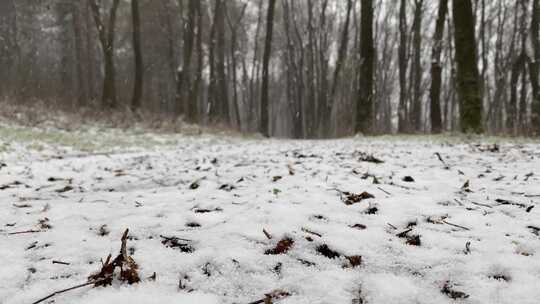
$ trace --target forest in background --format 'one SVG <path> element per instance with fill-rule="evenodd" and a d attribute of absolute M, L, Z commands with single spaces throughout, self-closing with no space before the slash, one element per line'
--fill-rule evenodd
<path fill-rule="evenodd" d="M 146 111 L 205 125 L 213 125 L 271 136 L 299 138 L 324 138 L 345 136 L 360 132 L 364 134 L 466 132 L 511 135 L 540 135 L 540 99 L 539 70 L 540 57 L 539 0 L 436 0 L 153 0 L 0 0 L 0 102 L 30 105 L 41 101 L 55 109 L 74 111 L 91 109 L 105 113 L 112 111 Z"/>

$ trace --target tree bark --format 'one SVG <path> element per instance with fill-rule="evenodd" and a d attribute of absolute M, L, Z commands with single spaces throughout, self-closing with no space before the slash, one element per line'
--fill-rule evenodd
<path fill-rule="evenodd" d="M 533 53 L 534 59 L 529 62 L 529 70 L 533 95 L 533 100 L 531 110 L 531 134 L 534 136 L 540 136 L 540 89 L 539 78 L 540 56 L 540 37 L 539 32 L 540 28 L 539 23 L 540 15 L 540 7 L 539 0 L 533 0 L 532 9 L 531 34 L 531 40 L 533 48 Z"/>
<path fill-rule="evenodd" d="M 460 100 L 461 132 L 483 133 L 482 117 L 482 99 L 478 68 L 476 58 L 476 51 L 474 18 L 472 10 L 472 5 L 470 0 L 453 0 L 454 36 L 456 52 L 458 92 Z"/>
<path fill-rule="evenodd" d="M 371 134 L 373 131 L 373 99 L 374 67 L 374 59 L 373 24 L 373 4 L 372 0 L 361 0 L 361 44 L 360 48 L 359 89 L 355 129 L 356 133 L 361 132 L 365 134 Z"/>
<path fill-rule="evenodd" d="M 261 112 L 260 131 L 263 136 L 269 137 L 269 110 L 268 106 L 269 100 L 269 65 L 272 47 L 273 25 L 275 2 L 275 0 L 269 0 L 268 5 L 267 13 L 265 46 L 264 50 L 263 61 L 262 82 L 261 95 Z"/>
<path fill-rule="evenodd" d="M 141 44 L 141 26 L 139 6 L 139 0 L 131 0 L 132 24 L 132 40 L 134 56 L 135 70 L 133 93 L 131 105 L 131 110 L 135 112 L 141 107 L 141 101 L 143 86 L 143 62 Z"/>
<path fill-rule="evenodd" d="M 188 12 L 187 21 L 184 26 L 183 45 L 183 58 L 182 67 L 178 70 L 176 100 L 177 115 L 184 114 L 187 122 L 194 122 L 195 114 L 195 101 L 193 99 L 192 74 L 191 63 L 194 46 L 196 22 L 198 0 L 189 0 L 188 5 Z"/>
<path fill-rule="evenodd" d="M 407 48 L 408 50 L 407 43 L 408 38 L 407 31 L 407 15 L 406 17 L 407 0 L 400 0 L 399 21 L 399 37 L 398 58 L 399 80 L 399 91 L 398 118 L 398 130 L 401 134 L 409 131 L 408 122 L 407 100 L 408 96 L 407 79 L 408 61 Z"/>
<path fill-rule="evenodd" d="M 410 120 L 415 132 L 419 132 L 422 131 L 422 68 L 421 63 L 422 29 L 423 7 L 423 0 L 415 0 L 415 7 L 414 18 L 412 27 L 413 35 L 413 60 L 411 69 L 412 79 L 412 105 L 411 118 Z"/>
<path fill-rule="evenodd" d="M 0 63 L 0 98 L 12 97 L 13 90 L 15 86 L 13 82 L 16 77 L 13 76 L 15 71 L 18 54 L 18 44 L 16 38 L 17 29 L 16 18 L 16 8 L 13 0 L 4 0 L 0 2 Z"/>
<path fill-rule="evenodd" d="M 114 61 L 114 47 L 115 33 L 116 15 L 120 0 L 114 0 L 109 11 L 109 20 L 107 25 L 103 22 L 100 10 L 100 6 L 96 0 L 89 0 L 90 6 L 92 10 L 94 20 L 98 33 L 99 39 L 103 53 L 104 67 L 104 74 L 102 93 L 102 104 L 104 108 L 115 108 L 117 104 L 115 76 L 116 72 Z"/>
<path fill-rule="evenodd" d="M 448 0 L 440 0 L 439 5 L 432 50 L 432 62 L 431 71 L 432 79 L 430 95 L 431 107 L 430 117 L 431 119 L 431 132 L 436 134 L 442 132 L 441 106 L 440 105 L 441 87 L 442 81 L 441 77 L 442 69 L 441 54 L 443 45 L 444 25 L 445 23 L 448 5 Z"/>

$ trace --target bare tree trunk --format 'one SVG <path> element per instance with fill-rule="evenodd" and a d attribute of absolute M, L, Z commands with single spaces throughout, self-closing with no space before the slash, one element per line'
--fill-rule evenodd
<path fill-rule="evenodd" d="M 407 74 L 408 66 L 407 43 L 408 39 L 407 30 L 407 15 L 406 17 L 407 0 L 400 0 L 399 21 L 399 32 L 400 38 L 398 52 L 399 84 L 400 90 L 399 94 L 398 115 L 398 132 L 403 133 L 409 131 L 408 123 L 407 96 L 408 89 L 407 88 Z"/>
<path fill-rule="evenodd" d="M 533 99 L 531 111 L 532 115 L 531 120 L 531 134 L 534 136 L 540 136 L 540 89 L 539 78 L 540 56 L 540 38 L 539 34 L 540 26 L 539 27 L 540 9 L 539 0 L 532 0 L 532 10 L 531 33 L 531 38 L 533 49 L 533 53 L 534 59 L 529 64 L 529 70 L 533 95 Z"/>
<path fill-rule="evenodd" d="M 423 12 L 423 0 L 415 0 L 415 7 L 414 18 L 412 27 L 413 35 L 413 60 L 411 70 L 413 76 L 411 80 L 413 81 L 412 90 L 413 91 L 412 98 L 412 105 L 411 118 L 410 120 L 415 132 L 420 132 L 422 129 L 422 85 L 422 75 L 421 56 L 422 36 L 421 36 Z"/>
<path fill-rule="evenodd" d="M 349 36 L 349 31 L 350 17 L 352 9 L 353 4 L 353 0 L 347 0 L 347 9 L 345 22 L 343 28 L 340 46 L 339 47 L 338 56 L 336 60 L 333 81 L 331 89 L 331 99 L 334 99 L 336 96 L 336 92 L 338 84 L 340 80 L 340 73 L 345 60 L 347 55 Z"/>
<path fill-rule="evenodd" d="M 17 59 L 20 55 L 18 51 L 18 43 L 16 39 L 17 29 L 16 17 L 17 15 L 16 8 L 13 0 L 4 0 L 0 2 L 0 68 L 0 99 L 8 97 L 13 97 L 13 91 L 15 86 L 14 81 L 15 77 L 14 76 Z"/>
<path fill-rule="evenodd" d="M 215 122 L 219 116 L 218 101 L 218 80 L 216 63 L 216 59 L 217 31 L 219 14 L 222 9 L 221 0 L 215 0 L 214 9 L 214 15 L 210 32 L 209 39 L 209 59 L 208 57 L 209 65 L 209 72 L 208 99 L 208 110 L 204 113 L 208 115 L 208 117 L 211 122 Z"/>
<path fill-rule="evenodd" d="M 373 38 L 373 4 L 372 0 L 361 0 L 361 35 L 360 58 L 360 67 L 359 72 L 360 78 L 356 120 L 355 129 L 356 133 L 361 132 L 365 134 L 371 134 L 373 131 L 373 92 L 375 52 Z"/>
<path fill-rule="evenodd" d="M 440 104 L 441 86 L 442 81 L 441 78 L 442 68 L 441 55 L 443 44 L 444 27 L 447 11 L 448 3 L 447 5 L 448 0 L 440 0 L 439 3 L 438 13 L 433 41 L 432 58 L 432 64 L 431 69 L 432 79 L 430 95 L 431 105 L 431 127 L 432 133 L 439 133 L 442 131 L 441 108 Z"/>
<path fill-rule="evenodd" d="M 89 89 L 88 85 L 91 80 L 86 80 L 89 76 L 88 70 L 89 70 L 88 62 L 86 60 L 85 52 L 90 52 L 89 45 L 84 46 L 83 37 L 83 33 L 90 30 L 84 28 L 84 14 L 86 11 L 85 6 L 85 2 L 78 2 L 73 4 L 73 17 L 72 21 L 74 32 L 75 63 L 76 67 L 75 72 L 77 80 L 77 107 L 80 108 L 87 105 L 89 98 Z"/>
<path fill-rule="evenodd" d="M 188 12 L 187 21 L 184 27 L 183 57 L 182 68 L 178 69 L 177 82 L 176 102 L 177 104 L 177 115 L 181 114 L 185 114 L 186 121 L 190 122 L 194 122 L 194 113 L 196 101 L 193 100 L 192 73 L 191 65 L 194 46 L 195 33 L 197 8 L 197 4 L 198 0 L 189 0 L 188 5 Z"/>
<path fill-rule="evenodd" d="M 192 117 L 193 122 L 199 121 L 199 101 L 202 95 L 201 93 L 203 80 L 202 75 L 204 61 L 203 42 L 203 6 L 202 1 L 197 1 L 196 11 L 197 9 L 197 34 L 196 38 L 197 58 L 197 69 L 195 75 L 195 83 L 193 89 L 193 94 L 191 98 L 192 105 L 188 111 L 192 113 L 188 116 Z"/>
<path fill-rule="evenodd" d="M 479 133 L 483 131 L 481 116 L 482 108 L 482 99 L 478 69 L 475 52 L 476 46 L 475 40 L 474 19 L 472 9 L 471 0 L 453 0 L 454 36 L 456 52 L 458 89 L 460 100 L 461 131 Z"/>
<path fill-rule="evenodd" d="M 236 124 L 239 130 L 242 130 L 242 123 L 240 113 L 240 109 L 238 96 L 237 73 L 237 48 L 238 44 L 237 40 L 238 28 L 240 25 L 246 10 L 248 4 L 244 4 L 241 10 L 240 15 L 235 22 L 232 21 L 229 13 L 227 13 L 227 19 L 229 27 L 231 32 L 230 47 L 231 69 L 232 73 L 233 97 L 233 103 L 234 111 L 236 119 Z"/>
<path fill-rule="evenodd" d="M 96 67 L 96 56 L 94 38 L 92 28 L 92 19 L 93 14 L 89 0 L 85 5 L 83 3 L 84 9 L 86 32 L 85 43 L 86 41 L 86 55 L 87 67 L 86 74 L 87 72 L 88 101 L 93 102 L 97 100 L 97 95 L 95 71 Z"/>
<path fill-rule="evenodd" d="M 120 0 L 113 0 L 113 3 L 109 11 L 109 20 L 107 25 L 104 24 L 100 11 L 100 6 L 96 0 L 89 0 L 90 6 L 92 10 L 94 20 L 98 33 L 99 39 L 103 53 L 104 63 L 104 69 L 105 73 L 103 82 L 102 101 L 103 107 L 108 108 L 115 108 L 117 104 L 115 77 L 116 71 L 114 63 L 114 47 L 115 33 L 116 15 Z"/>
<path fill-rule="evenodd" d="M 141 25 L 139 7 L 139 0 L 131 0 L 132 24 L 133 30 L 132 35 L 133 35 L 132 39 L 134 55 L 135 71 L 135 76 L 131 106 L 131 110 L 135 112 L 139 109 L 141 105 L 141 101 L 143 86 L 143 62 L 141 44 Z"/>
<path fill-rule="evenodd" d="M 275 0 L 269 0 L 267 14 L 265 47 L 264 51 L 263 60 L 262 85 L 261 92 L 261 114 L 260 131 L 265 137 L 269 137 L 269 115 L 268 110 L 269 96 L 269 65 L 272 47 L 273 25 L 275 2 Z"/>
<path fill-rule="evenodd" d="M 503 48 L 504 44 L 503 33 L 506 26 L 507 16 L 507 10 L 500 1 L 498 4 L 497 23 L 497 38 L 495 43 L 494 66 L 494 85 L 495 87 L 493 103 L 488 112 L 488 118 L 492 131 L 499 134 L 503 128 L 502 124 L 503 120 L 502 109 L 505 96 L 507 79 L 507 64 L 505 59 L 504 61 L 504 52 Z"/>
<path fill-rule="evenodd" d="M 329 98 L 329 80 L 328 76 L 329 72 L 329 67 L 327 50 L 328 46 L 327 16 L 328 0 L 322 0 L 319 25 L 318 32 L 319 30 L 318 41 L 319 39 L 318 48 L 318 75 L 319 101 L 317 111 L 316 125 L 320 128 L 318 134 L 321 137 L 328 137 L 330 133 L 329 126 L 330 128 L 330 110 L 332 102 Z"/>
<path fill-rule="evenodd" d="M 250 79 L 249 84 L 249 101 L 250 105 L 248 115 L 248 122 L 251 129 L 259 130 L 259 126 L 258 117 L 261 111 L 257 111 L 257 103 L 255 103 L 255 100 L 261 101 L 257 96 L 258 88 L 257 84 L 259 76 L 259 62 L 258 60 L 260 55 L 259 48 L 259 38 L 263 20 L 263 6 L 264 0 L 259 0 L 257 17 L 257 21 L 254 40 L 253 55 L 251 67 Z"/>

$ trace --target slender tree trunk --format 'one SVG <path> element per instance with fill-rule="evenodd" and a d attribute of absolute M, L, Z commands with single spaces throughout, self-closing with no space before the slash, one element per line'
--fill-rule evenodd
<path fill-rule="evenodd" d="M 275 4 L 275 0 L 269 0 L 268 5 L 267 15 L 266 30 L 266 36 L 263 60 L 262 85 L 261 92 L 261 114 L 260 131 L 265 137 L 269 137 L 269 109 L 268 105 L 269 101 L 269 65 L 271 54 L 272 45 L 273 27 L 274 12 Z"/>
<path fill-rule="evenodd" d="M 350 17 L 351 13 L 353 4 L 353 0 L 347 0 L 347 9 L 345 22 L 343 26 L 341 41 L 339 48 L 338 55 L 336 61 L 333 80 L 331 90 L 331 99 L 334 99 L 336 96 L 336 92 L 340 78 L 340 74 L 347 55 L 349 37 Z"/>
<path fill-rule="evenodd" d="M 218 102 L 218 88 L 217 90 L 218 82 L 217 69 L 216 65 L 216 61 L 217 29 L 217 25 L 220 12 L 222 9 L 221 4 L 221 0 L 215 0 L 214 9 L 214 15 L 210 32 L 208 46 L 209 44 L 209 53 L 208 57 L 209 65 L 209 73 L 208 96 L 208 108 L 205 112 L 208 116 L 208 118 L 212 123 L 216 121 L 219 115 Z"/>
<path fill-rule="evenodd" d="M 329 136 L 330 132 L 330 109 L 333 101 L 329 99 L 329 67 L 327 51 L 328 45 L 327 16 L 328 0 L 323 0 L 321 4 L 320 20 L 319 25 L 318 61 L 318 77 L 319 99 L 316 123 L 319 128 L 319 136 L 324 138 Z"/>
<path fill-rule="evenodd" d="M 189 109 L 191 114 L 188 116 L 192 117 L 193 122 L 199 121 L 199 106 L 202 87 L 202 83 L 203 79 L 202 77 L 204 60 L 203 41 L 203 8 L 202 1 L 197 1 L 197 7 L 196 5 L 197 15 L 197 34 L 196 38 L 197 68 L 195 75 L 195 82 L 193 88 L 193 94 L 191 98 L 192 105 Z"/>
<path fill-rule="evenodd" d="M 99 39 L 103 53 L 104 63 L 104 74 L 102 97 L 102 103 L 104 108 L 115 108 L 117 105 L 115 77 L 116 71 L 114 63 L 114 49 L 115 31 L 117 10 L 120 2 L 120 0 L 114 0 L 109 11 L 109 20 L 107 25 L 105 25 L 102 19 L 100 11 L 100 7 L 96 0 L 89 0 L 90 5 L 93 13 L 93 17 L 97 28 Z"/>
<path fill-rule="evenodd" d="M 423 0 L 415 0 L 415 7 L 414 18 L 412 27 L 413 35 L 413 60 L 411 69 L 412 79 L 412 105 L 411 118 L 410 120 L 415 132 L 420 132 L 422 128 L 422 68 L 421 64 L 422 40 L 422 28 L 423 6 Z"/>
<path fill-rule="evenodd" d="M 196 116 L 194 112 L 196 108 L 195 105 L 196 101 L 193 98 L 192 75 L 192 56 L 194 47 L 196 20 L 198 0 L 189 0 L 187 21 L 184 28 L 185 29 L 183 37 L 183 57 L 182 68 L 178 70 L 177 81 L 178 81 L 177 86 L 176 101 L 179 114 L 185 114 L 186 121 L 190 122 L 194 122 L 194 116 Z"/>
<path fill-rule="evenodd" d="M 227 13 L 227 19 L 229 27 L 231 32 L 230 47 L 231 68 L 233 91 L 233 102 L 234 112 L 236 119 L 236 124 L 239 130 L 242 130 L 242 122 L 240 112 L 240 108 L 238 95 L 237 66 L 237 61 L 238 32 L 238 28 L 240 25 L 247 7 L 247 4 L 244 4 L 239 15 L 238 19 L 233 22 L 230 17 L 230 13 Z"/>
<path fill-rule="evenodd" d="M 83 40 L 83 33 L 85 32 L 84 23 L 85 2 L 78 2 L 73 4 L 73 17 L 72 21 L 74 32 L 75 63 L 76 67 L 75 72 L 77 80 L 77 107 L 80 108 L 87 105 L 89 98 L 89 86 L 88 88 L 89 81 L 86 79 L 90 76 L 87 71 L 89 68 L 88 63 L 86 60 L 85 52 L 90 52 L 88 44 L 85 48 Z M 86 29 L 87 32 L 90 29 Z"/>
<path fill-rule="evenodd" d="M 139 7 L 139 0 L 131 0 L 132 24 L 133 30 L 132 35 L 133 35 L 132 39 L 134 55 L 135 71 L 135 76 L 131 106 L 131 110 L 135 112 L 139 109 L 141 105 L 141 101 L 143 86 L 143 62 L 141 44 L 141 25 Z"/>
<path fill-rule="evenodd" d="M 518 130 L 519 134 L 527 134 L 528 124 L 527 109 L 528 81 L 527 64 L 530 60 L 527 51 L 527 40 L 529 32 L 528 23 L 527 21 L 528 13 L 527 1 L 521 1 L 522 11 L 522 24 L 520 32 L 521 38 L 521 55 L 523 58 L 521 74 L 521 88 L 519 104 L 518 121 Z"/>
<path fill-rule="evenodd" d="M 506 91 L 506 85 L 508 77 L 507 74 L 507 64 L 505 59 L 504 61 L 504 49 L 503 51 L 504 44 L 503 33 L 506 26 L 507 18 L 507 8 L 500 2 L 498 3 L 497 20 L 497 38 L 495 43 L 494 66 L 494 86 L 495 86 L 493 102 L 488 112 L 488 121 L 490 121 L 491 130 L 496 133 L 502 132 L 503 127 L 502 125 L 503 120 L 502 109 Z"/>
<path fill-rule="evenodd" d="M 471 0 L 453 0 L 454 36 L 456 52 L 458 90 L 460 101 L 461 131 L 466 132 L 483 133 L 482 120 L 482 99 L 478 69 L 475 52 L 476 45 L 475 40 L 474 20 L 472 8 Z"/>
<path fill-rule="evenodd" d="M 529 64 L 529 70 L 533 95 L 533 100 L 531 110 L 532 115 L 531 120 L 531 134 L 534 136 L 540 136 L 540 89 L 539 78 L 540 56 L 540 37 L 539 33 L 540 27 L 539 25 L 540 21 L 540 7 L 539 0 L 533 0 L 532 9 L 531 34 L 531 38 L 533 49 L 533 53 L 534 59 Z"/>
<path fill-rule="evenodd" d="M 97 95 L 95 74 L 96 64 L 95 42 L 92 29 L 92 15 L 93 15 L 90 3 L 90 0 L 85 4 L 83 4 L 84 8 L 86 31 L 85 44 L 86 42 L 86 57 L 87 67 L 86 74 L 87 72 L 88 101 L 94 103 L 97 99 L 96 95 Z"/>
<path fill-rule="evenodd" d="M 373 4 L 372 0 L 361 0 L 361 35 L 360 58 L 360 71 L 359 69 L 360 78 L 355 131 L 364 133 L 365 134 L 371 134 L 373 131 L 373 92 L 375 53 L 373 38 Z"/>
<path fill-rule="evenodd" d="M 517 130 L 517 114 L 518 92 L 519 78 L 524 67 L 525 62 L 524 59 L 523 54 L 519 54 L 514 62 L 512 66 L 511 72 L 510 87 L 510 98 L 507 105 L 507 121 L 506 128 L 511 135 L 515 135 Z"/>
<path fill-rule="evenodd" d="M 408 89 L 407 86 L 407 74 L 408 66 L 407 43 L 408 39 L 407 30 L 407 15 L 406 17 L 407 0 L 400 0 L 399 21 L 399 37 L 398 58 L 399 80 L 399 91 L 398 118 L 398 131 L 402 133 L 410 131 L 408 125 L 407 96 Z"/>
<path fill-rule="evenodd" d="M 226 67 L 226 54 L 225 37 L 226 33 L 225 22 L 225 12 L 227 9 L 227 0 L 217 0 L 221 2 L 221 9 L 216 12 L 218 14 L 217 25 L 217 45 L 216 45 L 218 85 L 219 93 L 219 121 L 228 125 L 229 125 L 231 121 L 230 119 L 229 102 Z"/>
<path fill-rule="evenodd" d="M 18 55 L 18 44 L 16 38 L 17 27 L 16 20 L 17 12 L 13 0 L 2 0 L 0 3 L 0 99 L 13 95 L 14 83 L 14 74 Z"/>
<path fill-rule="evenodd" d="M 258 6 L 257 21 L 254 40 L 253 55 L 251 67 L 250 79 L 249 86 L 249 101 L 250 105 L 248 115 L 248 122 L 251 129 L 259 130 L 259 124 L 257 119 L 260 113 L 257 109 L 258 102 L 257 104 L 254 100 L 260 101 L 260 98 L 257 97 L 258 88 L 257 84 L 259 77 L 259 59 L 260 55 L 259 48 L 259 38 L 263 20 L 263 6 L 264 0 L 259 0 Z"/>
<path fill-rule="evenodd" d="M 442 81 L 441 77 L 442 69 L 441 55 L 443 44 L 444 27 L 447 11 L 448 3 L 447 5 L 448 0 L 440 0 L 439 3 L 438 13 L 433 41 L 432 58 L 432 64 L 431 69 L 432 79 L 430 95 L 431 107 L 431 125 L 432 133 L 440 133 L 442 129 L 441 108 L 440 104 L 441 88 Z"/>

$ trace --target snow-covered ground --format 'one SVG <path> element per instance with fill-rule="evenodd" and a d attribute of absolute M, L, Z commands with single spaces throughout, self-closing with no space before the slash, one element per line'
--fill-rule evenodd
<path fill-rule="evenodd" d="M 90 153 L 56 147 L 50 142 L 36 150 L 26 144 L 11 143 L 0 155 L 0 303 L 31 303 L 55 291 L 86 282 L 88 276 L 101 269 L 101 261 L 109 254 L 118 255 L 124 230 L 129 227 L 128 252 L 139 266 L 140 284 L 127 285 L 116 278 L 112 286 L 98 287 L 88 286 L 57 295 L 43 303 L 264 303 L 265 295 L 274 292 L 266 303 L 539 303 L 540 292 L 540 144 L 521 142 L 493 146 L 481 141 L 460 142 L 457 138 L 361 138 L 325 141 L 304 141 L 201 137 L 178 138 L 175 144 L 106 153 Z M 148 279 L 155 271 L 156 280 Z"/>

